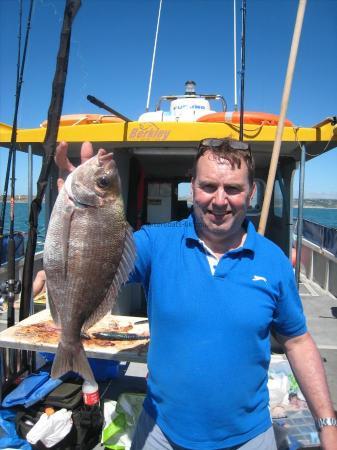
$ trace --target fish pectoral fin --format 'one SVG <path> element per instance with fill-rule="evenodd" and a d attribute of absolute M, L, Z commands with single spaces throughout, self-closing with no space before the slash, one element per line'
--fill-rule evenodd
<path fill-rule="evenodd" d="M 70 236 L 71 224 L 73 213 L 74 215 L 75 208 L 73 204 L 67 204 L 63 212 L 63 218 L 64 216 L 62 231 L 62 247 L 61 254 L 63 278 L 66 279 L 67 275 L 68 265 L 68 252 Z"/>
<path fill-rule="evenodd" d="M 127 226 L 124 242 L 124 247 L 118 267 L 114 277 L 105 297 L 103 301 L 99 306 L 86 321 L 82 328 L 83 332 L 92 326 L 109 312 L 110 312 L 115 302 L 121 286 L 127 281 L 134 267 L 134 263 L 136 255 L 136 251 L 131 227 Z"/>
<path fill-rule="evenodd" d="M 48 280 L 46 280 L 47 288 L 47 295 L 48 303 L 51 315 L 56 326 L 60 327 L 60 320 L 58 312 L 54 302 L 53 297 L 51 292 L 48 288 Z"/>
<path fill-rule="evenodd" d="M 136 251 L 132 231 L 129 225 L 126 230 L 123 253 L 122 253 L 119 265 L 116 272 L 112 285 L 112 292 L 116 292 L 118 293 L 122 285 L 128 281 L 130 274 L 134 268 L 134 263 L 136 255 Z M 113 307 L 112 303 L 110 306 Z"/>

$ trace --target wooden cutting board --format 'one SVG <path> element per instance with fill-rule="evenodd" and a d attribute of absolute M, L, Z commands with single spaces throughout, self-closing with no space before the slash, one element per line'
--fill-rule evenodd
<path fill-rule="evenodd" d="M 138 324 L 135 323 L 146 319 L 143 317 L 138 317 L 120 316 L 108 314 L 86 332 L 89 336 L 93 333 L 114 331 L 140 334 L 144 334 L 144 339 L 132 341 L 110 341 L 98 339 L 91 336 L 90 339 L 82 339 L 83 346 L 88 357 L 123 361 L 138 362 L 146 362 L 147 352 L 149 340 L 149 330 L 148 323 Z M 57 348 L 60 336 L 60 331 L 56 327 L 51 317 L 49 310 L 45 310 L 33 315 L 0 333 L 0 347 L 34 351 L 55 353 Z"/>

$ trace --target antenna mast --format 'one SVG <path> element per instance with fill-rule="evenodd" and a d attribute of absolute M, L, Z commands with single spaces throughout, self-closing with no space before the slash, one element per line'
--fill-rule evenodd
<path fill-rule="evenodd" d="M 234 111 L 238 111 L 237 92 L 237 51 L 236 30 L 236 0 L 233 0 L 233 13 L 234 11 L 233 18 L 233 30 L 234 44 Z"/>
<path fill-rule="evenodd" d="M 147 101 L 146 106 L 146 112 L 150 111 L 149 110 L 150 97 L 151 93 L 152 85 L 152 80 L 154 67 L 156 52 L 157 45 L 157 41 L 159 30 L 160 18 L 161 16 L 162 0 L 160 0 L 159 10 L 158 15 L 156 32 L 153 52 L 151 69 L 150 76 L 148 91 Z"/>
<path fill-rule="evenodd" d="M 243 138 L 243 131 L 244 109 L 244 92 L 245 70 L 245 48 L 246 26 L 246 0 L 242 0 L 242 5 L 241 9 L 242 13 L 242 21 L 241 44 L 241 79 L 240 102 L 240 129 L 239 138 L 242 142 Z"/>

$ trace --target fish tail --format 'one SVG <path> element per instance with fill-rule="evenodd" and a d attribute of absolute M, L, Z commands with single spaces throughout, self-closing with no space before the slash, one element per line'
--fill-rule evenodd
<path fill-rule="evenodd" d="M 60 342 L 53 363 L 51 373 L 51 378 L 58 378 L 70 371 L 76 372 L 85 380 L 91 382 L 95 382 L 95 379 L 84 350 L 83 346 L 81 342 L 75 345 L 71 345 Z"/>

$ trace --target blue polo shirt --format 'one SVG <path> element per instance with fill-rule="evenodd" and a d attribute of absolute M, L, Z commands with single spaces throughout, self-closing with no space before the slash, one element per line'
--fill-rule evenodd
<path fill-rule="evenodd" d="M 252 223 L 246 222 L 247 236 L 243 246 L 228 252 L 221 258 L 212 275 L 205 250 L 195 231 L 193 215 L 185 220 L 156 225 L 145 226 L 134 234 L 137 250 L 136 268 L 131 281 L 142 282 L 146 293 L 151 339 L 148 355 L 148 391 L 144 407 L 167 436 L 177 445 L 198 450 L 210 450 L 237 445 L 251 439 L 269 428 L 271 424 L 267 384 L 270 355 L 269 331 L 271 326 L 279 333 L 288 336 L 297 336 L 306 332 L 305 320 L 292 269 L 288 260 L 280 248 L 267 239 L 257 234 Z"/>

